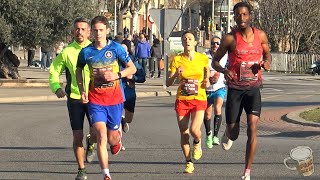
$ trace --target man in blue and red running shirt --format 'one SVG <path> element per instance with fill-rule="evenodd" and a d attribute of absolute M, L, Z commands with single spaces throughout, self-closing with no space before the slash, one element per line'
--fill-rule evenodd
<path fill-rule="evenodd" d="M 242 179 L 250 180 L 250 170 L 256 150 L 257 138 L 257 125 L 260 117 L 261 109 L 261 101 L 260 88 L 262 84 L 261 67 L 269 71 L 272 59 L 269 48 L 267 37 L 265 32 L 256 28 L 250 26 L 251 18 L 252 20 L 251 7 L 247 2 L 239 2 L 234 7 L 234 18 L 238 26 L 230 33 L 224 36 L 221 44 L 214 57 L 213 65 L 216 70 L 223 73 L 227 79 L 228 89 L 225 113 L 227 125 L 225 133 L 221 140 L 223 149 L 228 150 L 231 148 L 233 141 L 238 138 L 240 128 L 239 124 L 242 111 L 244 108 L 247 115 L 247 121 L 248 127 L 247 134 L 248 138 L 246 147 L 245 168 Z M 222 57 L 225 55 L 228 50 L 228 69 L 223 68 L 219 63 Z"/>
<path fill-rule="evenodd" d="M 76 74 L 81 97 L 83 103 L 88 103 L 89 115 L 90 115 L 93 126 L 97 132 L 97 151 L 101 169 L 104 179 L 111 179 L 108 166 L 107 141 L 110 145 L 111 153 L 115 155 L 118 154 L 121 148 L 121 138 L 119 130 L 120 126 L 123 107 L 123 103 L 125 99 L 120 79 L 136 73 L 136 69 L 132 61 L 124 49 L 121 45 L 111 40 L 106 40 L 110 30 L 107 19 L 103 16 L 97 16 L 91 20 L 91 29 L 94 37 L 94 41 L 92 44 L 81 50 L 78 59 Z M 91 79 L 88 96 L 85 91 L 84 92 L 82 70 L 87 63 L 90 70 L 90 81 Z M 120 71 L 120 64 L 126 64 L 126 67 Z"/>

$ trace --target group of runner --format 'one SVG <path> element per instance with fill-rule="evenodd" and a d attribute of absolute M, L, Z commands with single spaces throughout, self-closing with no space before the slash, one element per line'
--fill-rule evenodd
<path fill-rule="evenodd" d="M 104 179 L 111 179 L 108 164 L 107 144 L 109 144 L 111 153 L 114 155 L 118 154 L 122 147 L 121 142 L 121 124 L 126 125 L 126 129 L 128 129 L 126 121 L 131 122 L 133 114 L 127 113 L 128 118 L 122 117 L 123 108 L 133 113 L 135 102 L 130 104 L 129 102 L 135 101 L 135 90 L 125 93 L 131 97 L 126 100 L 123 89 L 131 88 L 134 89 L 134 83 L 131 79 L 136 71 L 136 68 L 129 56 L 127 52 L 122 45 L 107 39 L 110 29 L 108 25 L 108 20 L 103 16 L 97 16 L 91 20 L 91 24 L 85 19 L 79 18 L 74 21 L 73 30 L 75 41 L 69 45 L 59 54 L 50 67 L 50 86 L 53 92 L 60 98 L 67 96 L 67 104 L 71 127 L 73 131 L 73 147 L 78 165 L 78 171 L 76 180 L 80 180 L 87 179 L 84 161 L 84 148 L 82 143 L 83 137 L 83 126 L 85 114 L 92 130 L 87 138 L 86 158 L 87 162 L 92 162 L 94 155 L 95 144 L 97 144 L 97 153 L 102 173 Z M 65 69 L 66 73 L 67 84 L 65 90 L 61 89 L 59 78 Z M 90 30 L 95 41 L 91 43 L 88 39 L 90 35 Z M 127 79 L 124 83 L 121 79 Z M 128 102 L 124 105 L 124 101 Z M 126 83 L 125 87 L 122 86 Z"/>
<path fill-rule="evenodd" d="M 190 31 L 185 32 L 182 36 L 183 53 L 173 58 L 169 68 L 170 75 L 166 83 L 167 86 L 171 86 L 177 77 L 180 83 L 177 92 L 175 107 L 181 140 L 181 147 L 186 160 L 185 173 L 193 173 L 195 168 L 192 160 L 198 160 L 202 157 L 201 140 L 201 127 L 203 120 L 206 131 L 206 146 L 209 148 L 220 144 L 218 136 L 218 132 L 220 127 L 222 116 L 221 110 L 227 86 L 227 97 L 225 109 L 226 121 L 226 129 L 221 139 L 222 148 L 226 151 L 230 149 L 234 141 L 238 138 L 240 127 L 240 117 L 244 108 L 247 116 L 247 139 L 245 159 L 245 167 L 241 179 L 250 180 L 250 171 L 256 150 L 257 138 L 257 124 L 259 120 L 261 111 L 261 99 L 260 90 L 262 83 L 261 69 L 270 70 L 270 64 L 272 60 L 266 35 L 263 31 L 251 26 L 252 10 L 250 5 L 245 2 L 239 2 L 234 7 L 234 18 L 237 26 L 232 28 L 232 31 L 224 36 L 221 41 L 219 37 L 212 37 L 211 44 L 211 48 L 205 55 L 195 51 L 196 41 L 196 36 Z M 212 132 L 211 127 L 212 105 L 214 104 L 214 127 Z M 193 149 L 191 154 L 189 139 L 191 134 L 193 138 Z M 189 124 L 191 118 L 190 128 Z"/>
<path fill-rule="evenodd" d="M 211 49 L 204 54 L 195 51 L 197 40 L 195 34 L 191 31 L 184 32 L 181 38 L 184 49 L 183 53 L 174 57 L 169 66 L 169 76 L 166 82 L 166 86 L 171 86 L 178 77 L 179 85 L 176 98 L 175 108 L 181 139 L 181 147 L 186 160 L 185 173 L 193 173 L 194 167 L 193 160 L 198 160 L 202 157 L 201 138 L 201 127 L 204 122 L 206 135 L 206 146 L 210 149 L 215 145 L 220 145 L 218 134 L 222 119 L 222 107 L 224 98 L 227 93 L 225 113 L 227 126 L 221 141 L 223 150 L 229 150 L 239 134 L 239 125 L 241 113 L 244 108 L 247 115 L 248 128 L 247 133 L 248 138 L 246 147 L 245 168 L 242 178 L 246 180 L 250 179 L 250 171 L 256 149 L 257 137 L 257 125 L 261 111 L 261 100 L 260 89 L 262 82 L 261 69 L 270 70 L 271 57 L 266 34 L 261 30 L 250 26 L 251 18 L 251 7 L 248 3 L 240 2 L 234 6 L 234 11 L 236 26 L 220 40 L 217 36 L 211 37 Z M 75 41 L 68 45 L 56 58 L 50 66 L 50 87 L 59 99 L 67 96 L 67 104 L 70 122 L 73 133 L 73 149 L 78 165 L 78 172 L 76 180 L 87 179 L 84 161 L 91 162 L 95 154 L 94 149 L 96 148 L 102 174 L 104 179 L 111 179 L 108 164 L 107 144 L 111 145 L 110 150 L 113 155 L 118 154 L 122 147 L 121 138 L 121 125 L 126 133 L 129 128 L 128 123 L 132 122 L 136 99 L 133 76 L 136 71 L 136 67 L 129 55 L 125 45 L 119 44 L 106 38 L 110 31 L 107 19 L 102 16 L 97 16 L 89 23 L 86 19 L 78 18 L 74 21 L 73 30 Z M 84 136 L 83 127 L 85 114 L 90 126 L 90 133 L 86 138 L 86 154 L 82 142 Z M 63 71 L 66 71 L 67 84 L 65 90 L 61 88 L 59 79 Z M 212 109 L 214 105 L 214 114 L 213 133 L 211 127 Z M 192 153 L 189 140 L 191 135 L 193 139 L 193 148 Z M 91 32 L 95 42 L 88 41 Z M 125 108 L 125 116 L 121 115 Z"/>

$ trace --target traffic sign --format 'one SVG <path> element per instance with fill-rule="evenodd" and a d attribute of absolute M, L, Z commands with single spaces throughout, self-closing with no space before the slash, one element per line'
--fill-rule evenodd
<path fill-rule="evenodd" d="M 157 27 L 161 34 L 164 39 L 168 39 L 173 29 L 177 23 L 180 18 L 182 14 L 182 9 L 161 9 L 151 8 L 149 11 L 149 13 L 152 18 L 154 23 Z"/>
<path fill-rule="evenodd" d="M 154 24 L 154 22 L 149 13 L 148 18 L 148 20 L 150 24 Z"/>

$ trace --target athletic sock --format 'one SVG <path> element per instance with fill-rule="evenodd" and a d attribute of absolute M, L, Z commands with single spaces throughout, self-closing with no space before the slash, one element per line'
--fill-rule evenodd
<path fill-rule="evenodd" d="M 218 134 L 221 124 L 222 115 L 215 115 L 214 120 L 214 136 L 218 136 Z"/>
<path fill-rule="evenodd" d="M 211 133 L 211 127 L 210 126 L 211 122 L 211 118 L 209 119 L 205 119 L 204 117 L 204 124 L 207 136 L 209 136 Z"/>
<path fill-rule="evenodd" d="M 102 173 L 104 178 L 106 175 L 111 178 L 109 171 L 109 169 L 102 169 Z"/>
<path fill-rule="evenodd" d="M 190 160 L 186 160 L 187 163 L 192 162 L 191 158 Z"/>

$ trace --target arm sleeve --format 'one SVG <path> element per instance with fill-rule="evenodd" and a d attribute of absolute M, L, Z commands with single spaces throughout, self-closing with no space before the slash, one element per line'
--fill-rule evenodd
<path fill-rule="evenodd" d="M 86 64 L 85 57 L 85 53 L 83 49 L 82 49 L 79 54 L 78 57 L 77 66 L 75 67 L 79 68 L 77 67 L 81 68 L 84 68 Z"/>
<path fill-rule="evenodd" d="M 65 70 L 65 58 L 67 58 L 67 57 L 64 52 L 62 52 L 54 59 L 50 66 L 49 76 L 49 80 L 50 88 L 53 93 L 57 93 L 56 92 L 60 87 L 61 89 L 60 82 L 60 77 L 61 73 Z"/>

